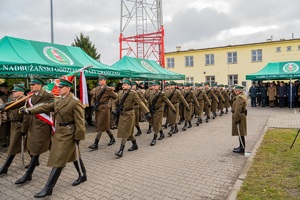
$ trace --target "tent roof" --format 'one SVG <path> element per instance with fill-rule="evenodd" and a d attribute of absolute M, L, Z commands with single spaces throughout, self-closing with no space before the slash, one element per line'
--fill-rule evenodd
<path fill-rule="evenodd" d="M 97 77 L 101 73 L 109 77 L 121 78 L 129 76 L 129 71 L 120 71 L 103 64 L 87 55 L 81 48 L 77 47 L 35 41 L 5 36 L 0 41 L 0 78 L 26 77 L 33 75 L 38 75 L 47 78 L 54 78 L 62 76 L 86 66 L 92 65 L 93 66 L 85 71 L 85 75 L 90 78 Z"/>
<path fill-rule="evenodd" d="M 160 66 L 156 61 L 150 60 L 125 56 L 124 57 L 114 64 L 113 63 L 112 67 L 119 70 L 129 70 L 131 75 L 130 76 L 131 78 L 138 79 L 148 79 L 155 80 L 153 79 L 162 80 L 183 80 L 185 79 L 185 75 L 169 71 Z"/>
<path fill-rule="evenodd" d="M 246 80 L 273 80 L 292 79 L 296 79 L 300 78 L 300 71 L 299 67 L 300 65 L 300 61 L 289 61 L 285 62 L 272 62 L 267 64 L 264 68 L 259 71 L 255 73 L 246 75 Z"/>

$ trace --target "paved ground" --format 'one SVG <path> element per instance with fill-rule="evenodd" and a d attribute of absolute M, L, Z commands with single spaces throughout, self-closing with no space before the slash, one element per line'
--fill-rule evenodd
<path fill-rule="evenodd" d="M 172 137 L 157 142 L 155 147 L 150 146 L 152 135 L 145 134 L 147 127 L 146 123 L 142 124 L 143 134 L 138 139 L 139 151 L 130 152 L 126 151 L 122 158 L 117 158 L 114 154 L 119 148 L 120 141 L 111 147 L 107 146 L 108 136 L 103 134 L 100 147 L 97 151 L 90 152 L 88 146 L 93 142 L 95 135 L 93 127 L 88 127 L 88 132 L 85 141 L 81 143 L 82 157 L 88 172 L 88 181 L 74 188 L 71 184 L 77 177 L 77 173 L 72 163 L 69 163 L 63 171 L 54 189 L 53 195 L 47 199 L 168 199 L 217 199 L 226 200 L 236 183 L 240 174 L 248 159 L 242 155 L 232 153 L 232 148 L 238 146 L 238 137 L 231 137 L 231 113 L 195 127 L 196 118 L 193 122 L 193 127 L 184 132 L 180 132 Z M 32 199 L 34 194 L 40 191 L 45 184 L 51 170 L 47 165 L 48 152 L 40 157 L 41 165 L 37 167 L 33 175 L 33 180 L 21 186 L 17 186 L 13 183 L 26 172 L 21 166 L 21 155 L 17 156 L 9 170 L 8 174 L 0 177 L 0 199 Z M 300 120 L 294 120 L 299 118 L 298 110 L 286 108 L 250 108 L 248 110 L 248 134 L 246 138 L 247 150 L 252 150 L 261 137 L 265 130 L 265 126 L 274 127 L 289 127 L 300 128 Z M 6 157 L 5 149 L 0 149 L 0 163 L 3 164 Z M 26 154 L 25 162 L 29 164 L 29 156 Z M 132 143 L 128 142 L 126 148 L 130 147 Z"/>

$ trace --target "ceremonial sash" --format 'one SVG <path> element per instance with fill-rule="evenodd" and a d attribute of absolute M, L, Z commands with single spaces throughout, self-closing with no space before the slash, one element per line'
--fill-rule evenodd
<path fill-rule="evenodd" d="M 52 117 L 52 115 L 50 112 L 50 116 L 49 116 L 44 113 L 39 113 L 41 114 L 35 114 L 36 117 L 42 121 L 50 125 L 52 129 L 52 134 L 54 134 L 55 133 L 55 129 Z M 30 107 L 34 106 L 33 105 L 31 101 L 31 97 L 28 102 Z"/>

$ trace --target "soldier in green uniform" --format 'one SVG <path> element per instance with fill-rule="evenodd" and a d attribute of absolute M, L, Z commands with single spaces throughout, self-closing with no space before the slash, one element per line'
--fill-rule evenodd
<path fill-rule="evenodd" d="M 205 90 L 203 90 L 203 86 L 204 85 L 200 84 L 195 85 L 197 84 L 194 85 L 197 86 L 196 95 L 195 93 L 196 97 L 196 98 L 200 106 L 200 109 L 196 108 L 195 110 L 198 117 L 196 124 L 198 126 L 201 122 L 202 124 L 202 116 L 204 108 L 205 103 L 209 105 L 211 104 L 211 103 L 208 98 L 206 94 Z"/>
<path fill-rule="evenodd" d="M 179 105 L 179 120 L 178 125 L 180 125 L 184 120 L 184 107 L 181 102 Z M 178 85 L 178 89 L 183 96 L 184 90 L 183 83 L 179 83 Z"/>
<path fill-rule="evenodd" d="M 224 106 L 225 110 L 225 114 L 229 113 L 228 112 L 228 110 L 230 106 L 230 91 L 227 84 L 226 86 L 225 84 L 225 90 L 223 91 L 225 91 L 223 96 L 224 96 L 225 101 Z"/>
<path fill-rule="evenodd" d="M 225 85 L 221 84 L 218 86 L 219 94 L 220 92 L 219 97 L 219 103 L 218 108 L 220 111 L 220 115 L 221 117 L 224 113 L 224 111 L 225 97 L 224 98 L 226 91 L 225 93 L 224 86 Z"/>
<path fill-rule="evenodd" d="M 53 125 L 51 121 L 52 119 L 49 111 L 38 115 L 26 116 L 25 115 L 21 129 L 21 134 L 27 134 L 27 146 L 31 159 L 30 163 L 23 177 L 16 181 L 15 184 L 22 184 L 28 181 L 32 181 L 32 174 L 36 166 L 39 165 L 39 155 L 46 152 L 50 149 L 51 135 Z M 44 81 L 37 77 L 31 77 L 30 83 L 30 88 L 33 93 L 33 95 L 27 100 L 26 105 L 27 108 L 32 107 L 38 104 L 43 103 L 48 103 L 54 101 L 54 96 L 45 91 L 42 87 L 44 85 Z"/>
<path fill-rule="evenodd" d="M 20 113 L 32 115 L 45 112 L 54 112 L 55 122 L 55 132 L 54 136 L 52 140 L 52 144 L 48 161 L 48 166 L 53 167 L 48 180 L 44 188 L 38 193 L 33 196 L 36 198 L 40 198 L 52 195 L 53 189 L 60 175 L 62 170 L 68 162 L 73 162 L 76 169 L 79 175 L 78 179 L 74 181 L 72 185 L 75 186 L 87 180 L 86 171 L 82 159 L 77 157 L 76 161 L 76 148 L 78 148 L 80 140 L 85 140 L 85 122 L 84 109 L 82 104 L 78 98 L 73 95 L 70 91 L 73 84 L 69 81 L 61 78 L 58 86 L 59 92 L 60 97 L 55 99 L 55 101 L 51 103 L 38 106 L 31 108 L 25 108 L 23 107 L 20 109 Z M 78 160 L 79 161 L 83 174 L 80 173 Z"/>
<path fill-rule="evenodd" d="M 167 116 L 168 114 L 168 106 L 164 105 L 164 109 L 163 118 L 166 118 L 165 123 L 163 126 L 166 130 L 167 128 L 169 123 L 168 120 Z M 165 82 L 164 87 L 165 85 L 164 92 L 166 95 L 168 97 L 170 93 L 170 86 L 169 82 Z"/>
<path fill-rule="evenodd" d="M 238 148 L 234 148 L 233 152 L 236 153 L 244 153 L 245 149 L 245 137 L 247 134 L 247 98 L 245 94 L 243 92 L 243 86 L 236 85 L 235 87 L 235 91 L 236 97 L 233 103 L 232 110 L 232 136 L 239 136 L 239 139 L 240 145 Z"/>
<path fill-rule="evenodd" d="M 164 138 L 164 134 L 161 127 L 163 115 L 163 107 L 164 103 L 171 109 L 174 114 L 176 113 L 176 110 L 172 103 L 171 103 L 167 97 L 164 92 L 159 90 L 160 86 L 160 82 L 158 81 L 154 81 L 153 84 L 153 92 L 150 94 L 149 99 L 149 109 L 152 115 L 152 121 L 154 133 L 154 136 L 152 141 L 149 145 L 153 146 L 156 144 L 156 140 L 159 132 L 160 132 L 160 137 L 157 139 L 161 140 Z"/>
<path fill-rule="evenodd" d="M 217 88 L 217 84 L 213 83 L 212 86 L 213 87 L 212 90 L 216 97 L 218 98 L 214 99 L 216 98 L 212 98 L 211 109 L 211 110 L 213 114 L 213 118 L 214 120 L 217 116 L 216 111 L 217 113 L 217 108 L 220 101 L 221 97 L 219 90 Z"/>
<path fill-rule="evenodd" d="M 148 82 L 148 87 L 145 91 L 144 95 L 146 100 L 147 100 L 148 103 L 149 101 L 150 94 L 154 91 L 152 90 L 153 88 L 153 82 Z M 147 131 L 147 134 L 150 134 L 152 131 L 152 119 L 147 123 L 149 123 L 149 127 Z M 148 105 L 149 107 L 149 104 Z"/>
<path fill-rule="evenodd" d="M 3 141 L 3 143 L 2 147 L 6 147 L 9 145 L 10 131 L 10 124 L 11 126 L 10 120 L 8 115 L 7 118 L 0 127 L 0 141 Z M 4 103 L 10 102 L 12 98 L 12 93 L 13 92 L 9 91 L 9 86 L 6 82 L 0 84 L 0 93 L 1 91 L 0 99 L 2 99 Z"/>
<path fill-rule="evenodd" d="M 21 128 L 23 121 L 23 114 L 19 114 L 19 108 L 21 106 L 17 106 L 19 107 L 12 108 L 9 110 L 8 114 L 11 121 L 10 140 L 10 144 L 7 152 L 8 156 L 5 163 L 0 169 L 0 175 L 2 174 L 6 174 L 8 170 L 8 169 L 12 162 L 16 154 L 21 153 L 22 138 L 24 135 L 23 136 L 21 132 Z M 24 84 L 15 84 L 13 89 L 12 92 L 13 92 L 11 101 L 14 102 L 26 96 L 24 94 L 26 90 Z M 1 111 L 9 104 L 3 104 L 0 109 Z M 7 114 L 4 112 L 0 114 Z M 20 105 L 22 106 L 21 102 Z M 24 101 L 23 104 L 24 106 Z M 24 142 L 24 137 L 23 140 Z"/>
<path fill-rule="evenodd" d="M 138 149 L 138 146 L 135 138 L 133 134 L 134 125 L 135 121 L 139 116 L 135 116 L 135 110 L 134 105 L 138 105 L 145 114 L 146 118 L 150 118 L 152 116 L 151 115 L 147 107 L 140 98 L 135 90 L 131 90 L 131 81 L 127 79 L 124 79 L 122 87 L 123 91 L 121 91 L 118 95 L 118 97 L 115 103 L 117 108 L 120 112 L 119 118 L 118 129 L 117 137 L 122 139 L 121 141 L 121 145 L 119 150 L 115 155 L 119 156 L 117 157 L 122 157 L 127 139 L 129 138 L 132 142 L 132 147 L 127 151 L 133 151 Z M 116 110 L 112 112 L 117 116 L 117 110 Z"/>
<path fill-rule="evenodd" d="M 115 128 L 116 130 L 116 120 L 114 116 L 112 115 L 110 115 L 110 129 L 114 130 Z M 110 112 L 114 110 L 115 110 L 115 99 L 111 98 L 109 100 Z M 116 86 L 114 82 L 111 82 L 106 85 L 113 90 L 115 93 L 116 91 L 115 86 L 116 88 Z"/>
<path fill-rule="evenodd" d="M 194 103 L 198 110 L 200 106 L 198 102 L 191 86 L 189 83 L 185 83 L 184 86 L 184 90 L 183 95 L 189 106 L 189 109 L 184 109 L 183 113 L 185 122 L 184 127 L 181 129 L 184 131 L 187 129 L 185 128 L 191 128 L 192 126 L 191 121 L 194 110 Z M 188 127 L 187 126 L 187 124 L 189 124 Z"/>
<path fill-rule="evenodd" d="M 107 87 L 106 83 L 107 77 L 101 74 L 99 76 L 99 86 L 96 87 L 95 92 L 93 96 L 91 101 L 92 107 L 95 111 L 95 119 L 96 125 L 97 135 L 94 142 L 89 148 L 93 150 L 97 150 L 98 148 L 98 144 L 102 134 L 104 131 L 108 134 L 110 138 L 110 142 L 108 144 L 109 147 L 115 143 L 115 139 L 110 129 L 110 117 L 111 114 L 110 109 L 109 103 L 110 99 L 116 99 L 118 95 L 114 92 L 112 88 Z"/>
<path fill-rule="evenodd" d="M 212 90 L 210 86 L 209 82 L 206 82 L 205 85 L 205 90 L 209 100 L 210 100 L 211 103 L 210 104 L 206 103 L 205 104 L 204 110 L 207 117 L 206 120 L 206 122 L 207 124 L 210 118 L 210 114 L 211 110 L 212 99 L 214 99 L 214 101 L 217 101 L 218 99 Z"/>
<path fill-rule="evenodd" d="M 189 109 L 189 105 L 188 104 L 182 95 L 180 91 L 175 88 L 176 84 L 174 81 L 171 81 L 170 84 L 169 93 L 167 94 L 166 95 L 175 108 L 176 110 L 176 114 L 174 114 L 172 110 L 167 105 L 167 121 L 171 126 L 171 128 L 169 132 L 168 133 L 169 136 L 173 136 L 171 135 L 174 134 L 178 132 L 178 128 L 177 125 L 179 118 L 179 103 L 181 103 L 185 108 Z"/>
<path fill-rule="evenodd" d="M 142 134 L 142 132 L 139 125 L 140 117 L 140 109 L 142 113 L 144 111 L 140 108 L 139 104 L 135 103 L 134 104 L 134 113 L 135 111 L 134 126 L 136 127 L 137 131 L 138 132 L 134 135 L 137 136 L 138 136 Z M 147 107 L 148 103 L 143 94 L 138 87 L 138 86 L 137 82 L 133 81 L 135 82 L 132 82 L 132 90 L 136 92 L 138 96 Z"/>

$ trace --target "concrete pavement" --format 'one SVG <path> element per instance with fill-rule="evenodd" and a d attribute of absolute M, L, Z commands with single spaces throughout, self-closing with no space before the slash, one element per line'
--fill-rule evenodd
<path fill-rule="evenodd" d="M 231 136 L 231 113 L 229 113 L 196 127 L 196 119 L 193 119 L 193 127 L 184 132 L 180 128 L 180 132 L 159 142 L 153 147 L 149 145 L 154 133 L 147 135 L 146 131 L 148 127 L 147 122 L 141 125 L 143 134 L 137 138 L 139 150 L 132 152 L 126 151 L 122 158 L 118 158 L 113 154 L 119 149 L 120 141 L 111 146 L 107 146 L 109 139 L 107 134 L 103 134 L 100 143 L 100 148 L 96 151 L 90 151 L 88 146 L 92 144 L 95 136 L 94 127 L 87 127 L 86 140 L 80 143 L 82 157 L 87 169 L 88 181 L 74 188 L 71 184 L 77 177 L 77 173 L 72 163 L 68 164 L 63 171 L 54 189 L 53 195 L 47 199 L 165 199 L 226 199 L 230 197 L 234 199 L 235 191 L 238 191 L 240 176 L 246 164 L 252 159 L 239 154 L 232 153 L 232 148 L 239 145 L 238 138 Z M 300 120 L 292 120 L 299 117 L 297 110 L 286 108 L 264 108 L 260 107 L 252 108 L 248 106 L 248 135 L 246 139 L 246 149 L 252 151 L 268 127 L 283 127 L 300 128 Z M 33 199 L 33 195 L 43 188 L 52 169 L 46 166 L 49 153 L 45 153 L 40 159 L 41 163 L 34 172 L 32 181 L 21 186 L 17 186 L 13 183 L 26 172 L 21 166 L 21 156 L 17 155 L 9 170 L 8 174 L 0 177 L 0 199 Z M 0 163 L 3 164 L 6 157 L 6 149 L 0 149 Z M 24 162 L 29 163 L 30 158 L 27 154 Z M 132 142 L 127 142 L 126 149 L 130 148 Z M 116 130 L 112 132 L 116 135 Z M 255 156 L 253 151 L 251 156 Z"/>

